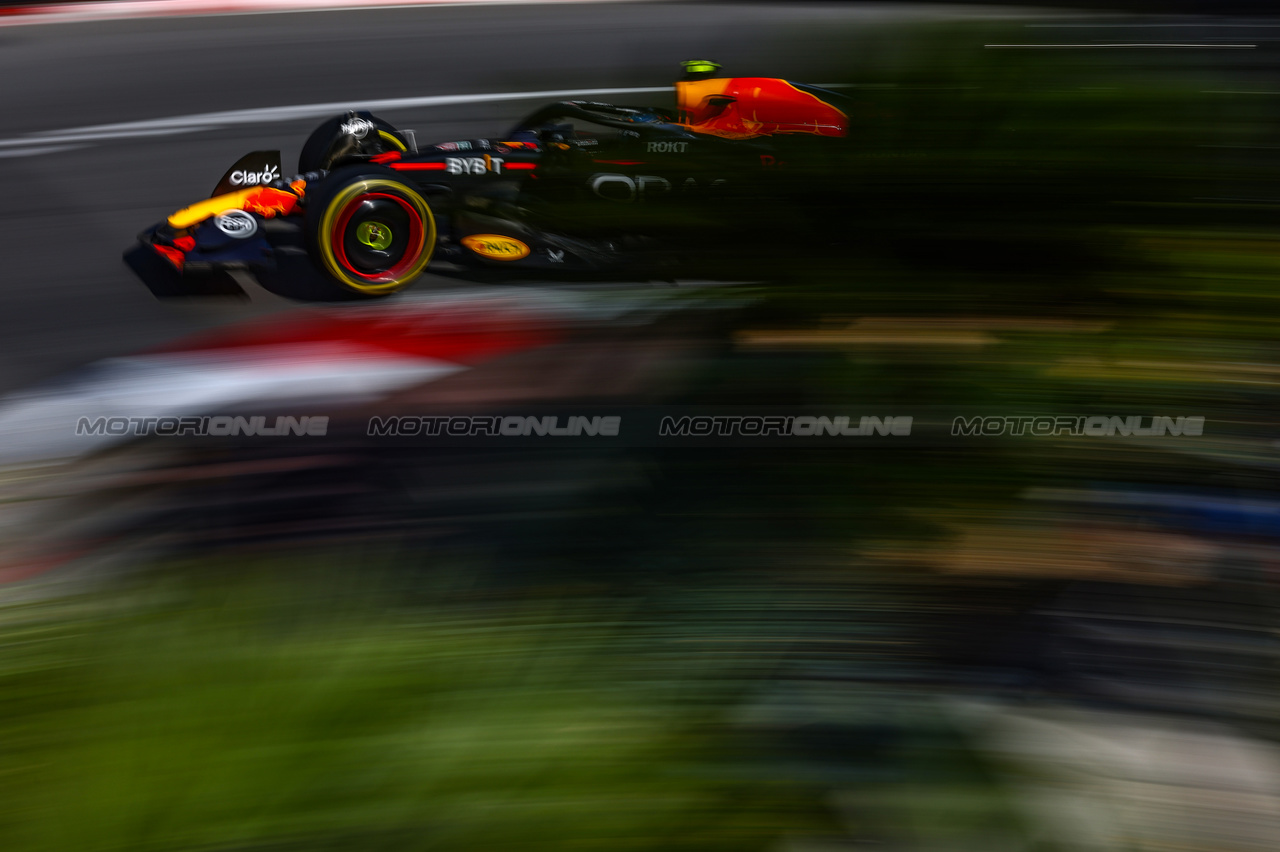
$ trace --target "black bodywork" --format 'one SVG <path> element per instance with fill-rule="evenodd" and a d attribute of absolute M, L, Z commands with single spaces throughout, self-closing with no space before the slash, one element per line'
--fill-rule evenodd
<path fill-rule="evenodd" d="M 437 230 L 429 272 L 479 281 L 524 279 L 667 280 L 684 277 L 734 279 L 752 269 L 754 254 L 776 248 L 787 228 L 801 228 L 809 200 L 793 180 L 792 160 L 832 157 L 843 140 L 772 136 L 738 140 L 694 131 L 665 109 L 570 101 L 546 105 L 497 138 L 461 140 L 417 147 L 412 137 L 366 112 L 351 112 L 326 122 L 308 140 L 299 163 L 299 176 L 262 182 L 275 188 L 306 185 L 296 208 L 281 216 L 251 212 L 258 226 L 250 239 L 228 234 L 208 220 L 180 233 L 187 237 L 184 260 L 173 261 L 174 228 L 163 222 L 144 232 L 125 259 L 158 296 L 242 292 L 228 273 L 249 272 L 267 289 L 295 298 L 322 299 L 341 295 L 316 259 L 309 209 L 329 186 L 353 175 L 385 175 L 414 188 L 429 205 Z M 278 174 L 278 154 L 257 151 L 237 164 L 254 168 L 263 179 Z M 482 238 L 502 237 L 528 249 L 502 254 Z M 227 191 L 232 168 L 217 189 Z"/>

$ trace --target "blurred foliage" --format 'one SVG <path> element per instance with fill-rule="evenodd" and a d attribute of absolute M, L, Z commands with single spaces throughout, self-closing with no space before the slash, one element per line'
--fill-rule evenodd
<path fill-rule="evenodd" d="M 914 29 L 865 45 L 849 71 L 852 130 L 843 152 L 790 158 L 785 177 L 794 194 L 777 218 L 838 239 L 834 252 L 817 240 L 783 253 L 738 329 L 739 359 L 717 363 L 697 400 L 853 406 L 861 413 L 963 412 L 989 415 L 1202 414 L 1211 422 L 1200 445 L 1031 439 L 972 445 L 962 451 L 826 454 L 773 468 L 800 493 L 821 495 L 815 511 L 831 515 L 830 537 L 857 540 L 873 528 L 920 534 L 920 519 L 984 504 L 991 513 L 1006 512 L 1029 485 L 1129 482 L 1270 490 L 1256 460 L 1268 453 L 1277 371 L 1276 136 L 1268 99 L 1239 90 L 1258 89 L 1262 58 L 1215 66 L 1179 51 L 1032 50 L 983 47 L 1029 41 L 1025 28 L 977 25 Z"/>
<path fill-rule="evenodd" d="M 61 603 L 6 607 L 0 679 L 1 831 L 7 849 L 154 850 L 189 849 L 762 849 L 771 837 L 824 824 L 808 786 L 746 766 L 722 717 L 726 700 L 741 690 L 746 660 L 679 642 L 648 625 L 627 599 L 514 600 L 437 588 L 424 604 L 402 576 L 366 562 L 357 569 L 322 556 L 309 568 L 265 560 L 242 565 L 229 576 L 212 564 L 164 565 L 169 578 Z"/>

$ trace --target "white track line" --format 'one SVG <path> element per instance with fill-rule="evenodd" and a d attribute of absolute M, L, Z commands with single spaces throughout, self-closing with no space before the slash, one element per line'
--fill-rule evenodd
<path fill-rule="evenodd" d="M 42 156 L 54 153 L 82 148 L 87 146 L 80 144 L 69 144 L 46 147 L 26 149 L 20 148 L 16 149 L 0 150 L 0 158 L 16 158 L 34 156 Z"/>
<path fill-rule="evenodd" d="M 656 93 L 670 91 L 672 87 L 631 87 L 584 90 L 557 90 L 432 96 L 307 104 L 208 113 L 40 132 L 20 137 L 0 140 L 0 149 L 19 149 L 6 154 L 11 157 L 32 156 L 50 153 L 57 147 L 78 143 L 168 135 L 214 129 L 232 125 L 265 123 L 331 116 L 350 109 L 385 110 L 533 99 L 553 100 L 590 96 L 609 96 L 623 94 Z"/>

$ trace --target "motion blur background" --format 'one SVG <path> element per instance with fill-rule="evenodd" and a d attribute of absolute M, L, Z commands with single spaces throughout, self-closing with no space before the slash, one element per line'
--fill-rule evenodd
<path fill-rule="evenodd" d="M 727 849 L 1033 852 L 1280 849 L 1277 428 L 1280 19 L 1227 16 L 946 5 L 729 2 L 470 6 L 0 26 L 0 168 L 8 200 L 0 214 L 0 529 L 0 842 L 6 850 Z M 164 119 L 229 111 L 420 96 L 667 86 L 688 57 L 713 58 L 729 72 L 841 85 L 854 104 L 851 138 L 838 156 L 791 165 L 792 199 L 840 197 L 837 239 L 770 247 L 741 270 L 741 284 L 470 286 L 431 276 L 378 307 L 297 305 L 254 290 L 245 300 L 157 302 L 118 259 L 137 231 L 207 191 L 245 150 L 280 147 L 290 163 L 318 115 Z M 734 405 L 880 415 L 962 411 L 987 416 L 1205 416 L 1202 437 L 1035 436 L 831 447 L 610 445 L 465 447 L 379 441 L 363 434 L 370 414 L 506 413 L 538 403 L 592 407 Z M 195 415 L 224 410 L 331 415 L 330 436 L 318 442 L 144 437 L 101 446 L 73 436 L 76 417 L 155 410 Z M 511 100 L 379 111 L 424 141 L 493 136 L 545 99 Z M 299 368 L 296 324 L 370 324 L 418 366 L 328 354 Z M 249 321 L 253 353 L 232 360 L 224 343 Z M 760 207 L 784 232 L 797 209 Z"/>

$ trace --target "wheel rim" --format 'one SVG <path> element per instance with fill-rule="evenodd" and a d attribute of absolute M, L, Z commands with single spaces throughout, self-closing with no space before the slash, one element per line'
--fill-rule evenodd
<path fill-rule="evenodd" d="M 367 221 L 361 223 L 357 228 L 355 234 L 358 241 L 362 244 L 374 250 L 383 251 L 387 250 L 394 241 L 394 231 L 385 223 L 377 221 Z"/>
<path fill-rule="evenodd" d="M 424 201 L 410 189 L 394 181 L 365 180 L 345 188 L 330 202 L 321 225 L 321 246 L 323 259 L 330 272 L 348 287 L 357 291 L 374 293 L 395 290 L 417 277 L 429 262 L 435 243 L 434 221 Z"/>
<path fill-rule="evenodd" d="M 334 225 L 330 236 L 339 264 L 364 280 L 379 283 L 400 279 L 422 251 L 423 230 L 416 212 L 407 200 L 384 193 L 360 193 L 345 204 Z"/>

